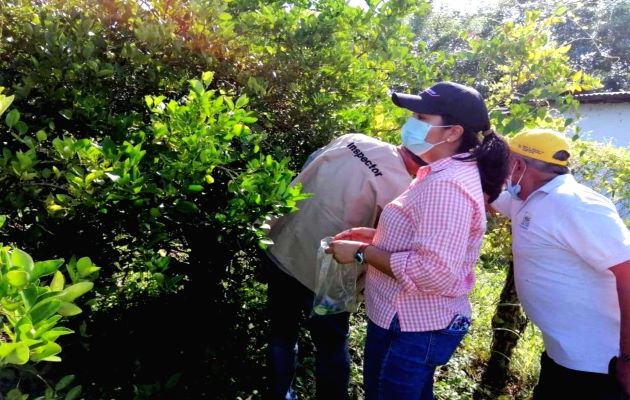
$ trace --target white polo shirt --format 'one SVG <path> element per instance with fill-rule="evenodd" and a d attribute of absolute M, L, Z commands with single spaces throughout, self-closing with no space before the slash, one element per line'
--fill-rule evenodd
<path fill-rule="evenodd" d="M 524 201 L 514 199 L 505 191 L 491 206 L 512 219 L 513 253 L 517 294 L 527 315 L 541 330 L 547 354 L 557 363 L 573 370 L 606 373 L 610 358 L 619 354 L 620 332 L 620 312 L 615 277 L 609 268 L 630 259 L 630 233 L 610 200 L 576 181 L 570 174 L 556 177 L 533 193 Z"/>

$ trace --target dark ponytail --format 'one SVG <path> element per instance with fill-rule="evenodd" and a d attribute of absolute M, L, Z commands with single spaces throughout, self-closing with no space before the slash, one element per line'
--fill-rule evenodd
<path fill-rule="evenodd" d="M 509 173 L 509 158 L 510 152 L 509 147 L 506 141 L 492 130 L 484 131 L 482 143 L 473 149 L 470 157 L 476 160 L 480 175 L 483 192 L 489 196 L 488 202 L 491 203 L 498 197 L 502 190 Z"/>
<path fill-rule="evenodd" d="M 476 161 L 480 176 L 482 188 L 483 192 L 489 196 L 488 201 L 490 203 L 494 201 L 500 194 L 509 173 L 509 158 L 510 152 L 509 147 L 506 141 L 491 129 L 486 130 L 482 133 L 484 139 L 480 140 L 479 135 L 465 128 L 462 137 L 462 141 L 458 149 L 457 153 L 465 153 L 469 151 L 470 155 L 458 159 L 464 161 Z M 453 125 L 459 124 L 455 121 L 449 120 L 449 116 L 444 115 L 443 118 L 445 124 Z"/>

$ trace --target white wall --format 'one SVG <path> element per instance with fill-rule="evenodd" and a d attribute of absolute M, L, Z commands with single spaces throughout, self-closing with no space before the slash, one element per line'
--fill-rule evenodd
<path fill-rule="evenodd" d="M 581 104 L 579 108 L 580 119 L 576 124 L 581 127 L 580 137 L 586 139 L 590 139 L 603 142 L 610 142 L 614 145 L 622 147 L 630 148 L 630 101 L 623 103 L 589 103 Z M 575 117 L 567 115 L 569 117 Z"/>

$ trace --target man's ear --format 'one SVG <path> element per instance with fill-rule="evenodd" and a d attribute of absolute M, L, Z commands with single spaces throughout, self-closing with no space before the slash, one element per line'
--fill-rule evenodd
<path fill-rule="evenodd" d="M 524 170 L 526 166 L 526 165 L 525 161 L 519 157 L 514 160 L 516 166 L 514 169 L 514 174 L 520 176 L 521 172 L 522 174 Z"/>

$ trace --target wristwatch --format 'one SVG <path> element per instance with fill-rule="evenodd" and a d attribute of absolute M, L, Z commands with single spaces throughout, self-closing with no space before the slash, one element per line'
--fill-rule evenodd
<path fill-rule="evenodd" d="M 365 254 L 364 252 L 367 247 L 371 245 L 368 244 L 364 244 L 360 246 L 355 254 L 354 258 L 357 263 L 361 264 L 365 264 L 366 262 L 365 258 Z"/>

